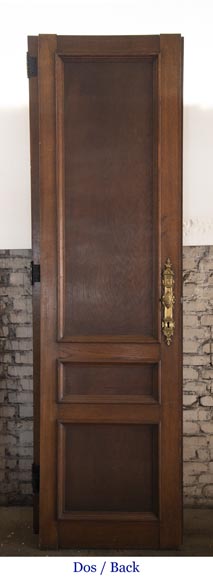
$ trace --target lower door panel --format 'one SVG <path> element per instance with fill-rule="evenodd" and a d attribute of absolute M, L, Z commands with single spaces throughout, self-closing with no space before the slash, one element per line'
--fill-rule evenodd
<path fill-rule="evenodd" d="M 125 546 L 144 547 L 148 546 L 158 547 L 158 542 L 158 425 L 152 424 L 125 424 L 71 423 L 67 422 L 58 423 L 58 455 L 59 459 L 58 490 L 59 541 L 61 547 L 72 546 L 87 547 L 114 547 Z"/>

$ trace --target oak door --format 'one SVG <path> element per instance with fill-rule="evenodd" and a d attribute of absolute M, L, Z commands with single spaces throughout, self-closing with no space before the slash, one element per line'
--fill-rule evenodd
<path fill-rule="evenodd" d="M 180 545 L 182 530 L 182 504 L 181 399 L 182 377 L 181 304 L 182 110 L 182 39 L 180 35 L 124 37 L 76 37 L 43 35 L 29 38 L 29 49 L 38 65 L 30 79 L 32 184 L 33 210 L 33 252 L 37 259 L 40 252 L 41 284 L 34 287 L 34 318 L 36 339 L 40 320 L 40 341 L 35 344 L 35 373 L 40 359 L 40 385 L 36 374 L 36 420 L 35 448 L 40 465 L 40 547 L 140 548 L 151 547 L 169 548 Z"/>

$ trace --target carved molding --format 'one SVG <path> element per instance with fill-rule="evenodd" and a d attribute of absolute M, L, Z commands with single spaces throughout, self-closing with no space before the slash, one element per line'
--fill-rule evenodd
<path fill-rule="evenodd" d="M 213 219 L 203 219 L 195 218 L 193 219 L 184 220 L 183 225 L 183 245 L 213 245 Z"/>

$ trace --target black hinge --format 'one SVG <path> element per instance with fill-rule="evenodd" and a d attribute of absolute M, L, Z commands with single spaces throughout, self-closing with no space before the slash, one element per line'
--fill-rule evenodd
<path fill-rule="evenodd" d="M 38 464 L 34 463 L 32 465 L 32 485 L 34 495 L 39 493 L 40 481 L 40 467 Z"/>
<path fill-rule="evenodd" d="M 37 57 L 35 56 L 30 55 L 28 51 L 27 53 L 27 75 L 29 79 L 32 77 L 36 77 L 37 75 Z"/>
<path fill-rule="evenodd" d="M 31 264 L 32 280 L 32 284 L 33 286 L 36 282 L 40 282 L 40 264 L 35 264 L 32 260 Z"/>

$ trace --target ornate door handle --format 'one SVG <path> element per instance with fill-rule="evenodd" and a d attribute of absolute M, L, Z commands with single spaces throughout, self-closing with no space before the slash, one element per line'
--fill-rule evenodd
<path fill-rule="evenodd" d="M 162 279 L 163 293 L 161 300 L 163 308 L 162 330 L 166 340 L 167 345 L 170 345 L 171 343 L 174 332 L 175 325 L 173 312 L 174 308 L 175 298 L 173 291 L 174 283 L 174 273 L 172 269 L 172 265 L 169 257 L 166 261 L 162 275 Z"/>

